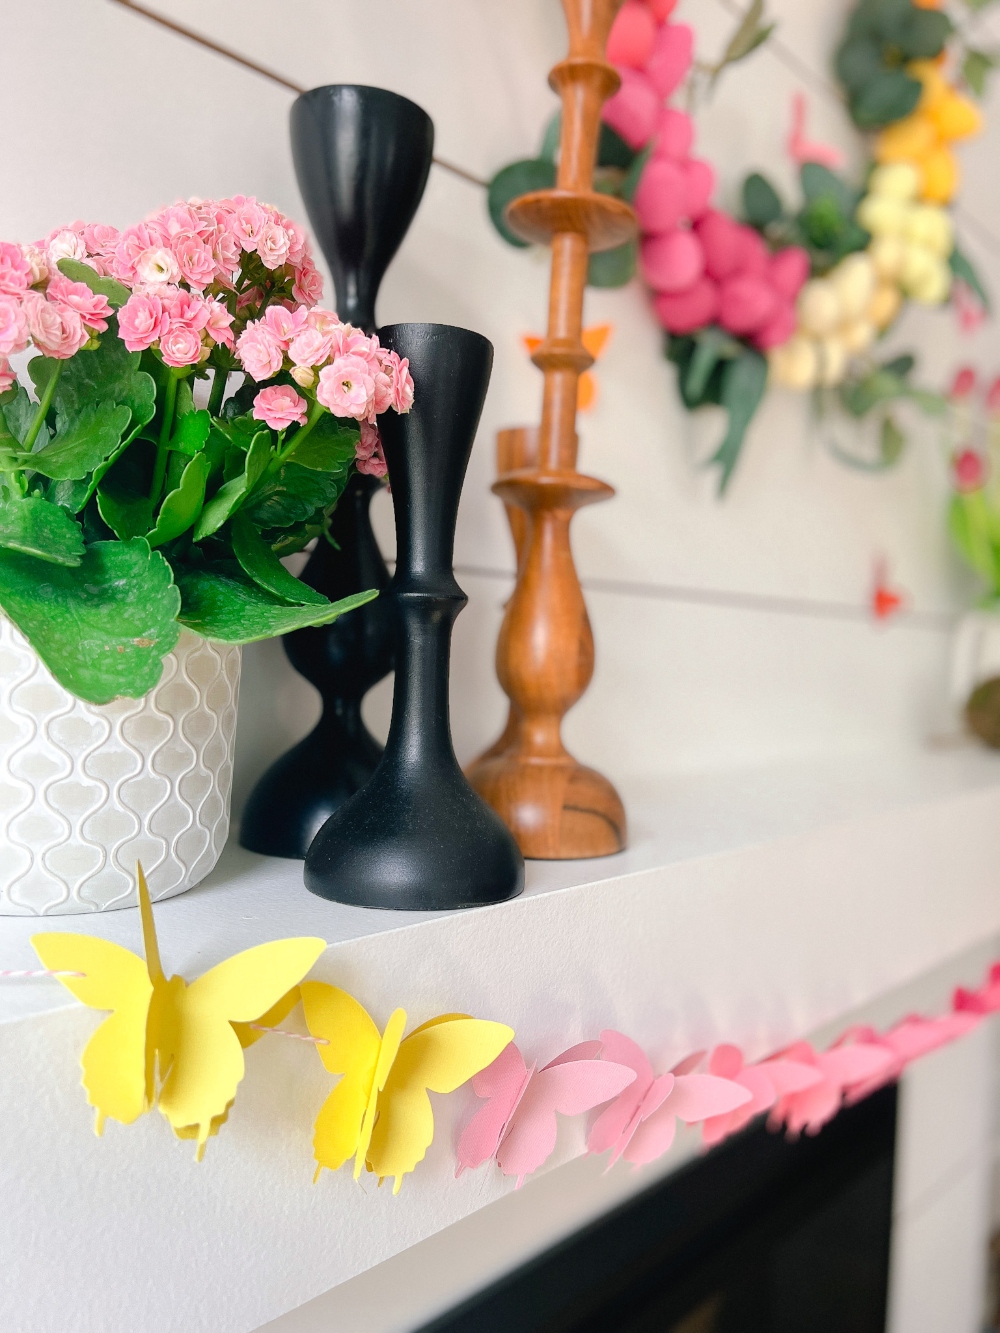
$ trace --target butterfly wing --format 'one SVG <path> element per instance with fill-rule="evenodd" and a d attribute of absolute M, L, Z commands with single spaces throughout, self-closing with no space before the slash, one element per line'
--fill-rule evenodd
<path fill-rule="evenodd" d="M 159 1107 L 174 1129 L 197 1125 L 199 1149 L 204 1146 L 214 1118 L 224 1114 L 244 1074 L 243 1047 L 232 1024 L 256 1021 L 300 982 L 327 945 L 322 939 L 305 937 L 267 943 L 242 952 L 209 970 L 188 986 L 175 977 L 169 982 L 169 1000 L 161 1017 L 161 1068 L 169 1066 L 159 1097 Z"/>
<path fill-rule="evenodd" d="M 461 1134 L 457 1148 L 458 1165 L 456 1175 L 466 1168 L 474 1169 L 495 1155 L 508 1121 L 521 1096 L 529 1075 L 522 1054 L 512 1040 L 492 1063 L 473 1077 L 472 1084 L 476 1096 L 485 1100 L 486 1104 L 478 1110 Z"/>
<path fill-rule="evenodd" d="M 44 967 L 56 971 L 77 971 L 86 975 L 78 977 L 59 977 L 60 982 L 78 999 L 91 1008 L 114 1011 L 95 1029 L 82 1054 L 83 1082 L 90 1104 L 96 1108 L 98 1133 L 106 1116 L 128 1125 L 149 1108 L 153 1095 L 152 1047 L 147 1048 L 147 1025 L 153 988 L 146 965 L 138 956 L 116 944 L 91 936 L 57 932 L 35 935 L 31 940 Z"/>
<path fill-rule="evenodd" d="M 637 1076 L 600 1115 L 591 1128 L 587 1144 L 589 1153 L 598 1154 L 616 1147 L 637 1115 L 654 1082 L 652 1066 L 640 1046 L 625 1035 L 614 1030 L 606 1030 L 601 1032 L 601 1054 L 604 1059 L 629 1067 Z"/>
<path fill-rule="evenodd" d="M 519 1184 L 545 1162 L 555 1148 L 558 1129 L 556 1113 L 571 1116 L 591 1110 L 617 1096 L 636 1079 L 635 1070 L 606 1060 L 580 1060 L 567 1063 L 553 1064 L 536 1073 L 529 1081 L 497 1152 L 497 1160 L 504 1174 L 517 1176 Z"/>
<path fill-rule="evenodd" d="M 395 1177 L 394 1192 L 398 1192 L 404 1174 L 413 1170 L 426 1153 L 434 1134 L 433 1109 L 427 1092 L 449 1093 L 490 1065 L 513 1038 L 513 1030 L 504 1024 L 468 1018 L 425 1025 L 402 1042 L 378 1100 L 378 1112 L 367 1153 L 369 1166 L 380 1177 Z"/>
<path fill-rule="evenodd" d="M 362 1124 L 372 1090 L 381 1044 L 379 1031 L 363 1007 L 343 990 L 323 983 L 304 982 L 300 989 L 307 1025 L 311 1034 L 327 1043 L 316 1048 L 327 1071 L 342 1076 L 324 1103 L 315 1122 L 313 1145 L 318 1168 L 337 1169 L 357 1152 Z"/>

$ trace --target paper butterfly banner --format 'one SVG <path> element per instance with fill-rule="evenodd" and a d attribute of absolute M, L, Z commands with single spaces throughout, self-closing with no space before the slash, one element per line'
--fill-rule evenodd
<path fill-rule="evenodd" d="M 693 1057 L 666 1074 L 655 1078 L 650 1062 L 641 1048 L 623 1033 L 606 1029 L 601 1034 L 601 1057 L 634 1070 L 635 1079 L 596 1120 L 588 1138 L 588 1153 L 599 1154 L 610 1150 L 609 1166 L 621 1157 L 636 1166 L 644 1165 L 663 1155 L 673 1143 L 678 1118 L 688 1124 L 731 1113 L 751 1100 L 751 1092 L 732 1080 L 712 1075 L 685 1072 L 701 1063 L 701 1055 Z"/>
<path fill-rule="evenodd" d="M 558 1129 L 557 1115 L 576 1116 L 612 1100 L 637 1078 L 633 1067 L 597 1058 L 603 1043 L 594 1041 L 571 1047 L 539 1070 L 534 1064 L 529 1068 L 517 1047 L 511 1042 L 495 1061 L 472 1081 L 475 1094 L 486 1101 L 463 1132 L 458 1145 L 458 1176 L 464 1168 L 475 1168 L 494 1157 L 504 1175 L 517 1177 L 517 1188 L 550 1157 L 556 1145 Z"/>
<path fill-rule="evenodd" d="M 317 1177 L 324 1167 L 336 1171 L 352 1156 L 356 1181 L 365 1167 L 381 1179 L 394 1177 L 393 1193 L 398 1193 L 404 1175 L 414 1170 L 434 1138 L 434 1115 L 428 1092 L 450 1093 L 492 1063 L 512 1040 L 514 1030 L 500 1023 L 475 1019 L 462 1014 L 446 1014 L 429 1020 L 404 1038 L 407 1016 L 403 1009 L 393 1011 L 382 1034 L 363 1007 L 345 991 L 323 983 L 307 982 L 300 989 L 309 1032 L 326 1043 L 317 1047 L 325 1068 L 341 1077 L 318 1114 L 313 1139 Z"/>
<path fill-rule="evenodd" d="M 281 940 L 257 946 L 224 961 L 190 984 L 178 976 L 166 977 L 161 964 L 148 888 L 140 865 L 137 872 L 144 959 L 117 944 L 91 936 L 59 932 L 34 935 L 31 942 L 46 969 L 80 975 L 58 977 L 67 990 L 89 1007 L 111 1011 L 89 1040 L 82 1054 L 83 1083 L 90 1104 L 96 1109 L 95 1128 L 100 1135 L 107 1117 L 128 1125 L 156 1104 L 178 1137 L 196 1139 L 199 1160 L 207 1140 L 224 1123 L 245 1070 L 243 1051 L 263 1034 L 246 1026 L 259 1020 L 280 1021 L 297 1000 L 297 985 L 327 946 L 325 940 L 310 937 Z"/>

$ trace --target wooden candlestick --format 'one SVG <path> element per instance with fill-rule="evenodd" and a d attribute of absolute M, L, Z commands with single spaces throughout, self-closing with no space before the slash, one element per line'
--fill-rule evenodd
<path fill-rule="evenodd" d="M 471 778 L 476 788 L 509 825 L 525 857 L 566 859 L 607 855 L 624 849 L 626 834 L 625 812 L 616 790 L 604 776 L 578 763 L 566 750 L 560 735 L 562 717 L 582 695 L 593 675 L 593 638 L 570 547 L 569 524 L 577 508 L 612 497 L 612 487 L 577 471 L 576 409 L 579 375 L 594 362 L 582 344 L 583 299 L 589 252 L 617 247 L 635 235 L 635 217 L 624 201 L 592 189 L 602 103 L 619 85 L 618 75 L 603 55 L 607 36 L 621 0 L 562 0 L 569 31 L 569 56 L 550 72 L 550 84 L 561 96 L 563 107 L 559 165 L 555 189 L 530 193 L 513 201 L 507 211 L 507 224 L 526 241 L 551 244 L 552 257 L 547 337 L 531 358 L 544 374 L 543 404 L 536 463 L 501 476 L 493 489 L 508 504 L 524 512 L 524 551 L 497 645 L 497 677 L 511 701 L 510 737 L 504 751 L 476 762 Z"/>

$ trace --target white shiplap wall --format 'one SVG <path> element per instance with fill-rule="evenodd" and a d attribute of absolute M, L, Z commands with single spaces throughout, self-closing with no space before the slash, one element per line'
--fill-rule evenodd
<path fill-rule="evenodd" d="M 811 426 L 805 400 L 781 391 L 770 395 L 754 425 L 729 497 L 719 504 L 710 477 L 693 466 L 720 427 L 717 415 L 693 419 L 681 411 L 643 291 L 590 292 L 586 321 L 611 320 L 616 334 L 600 365 L 601 403 L 581 424 L 581 466 L 617 486 L 617 499 L 578 516 L 574 544 L 594 623 L 599 661 L 594 685 L 567 723 L 567 738 L 582 757 L 614 775 L 702 769 L 833 751 L 920 744 L 941 724 L 950 621 L 972 590 L 948 549 L 943 526 L 944 468 L 935 434 L 925 428 L 897 471 L 875 478 L 849 472 L 832 460 Z M 5 13 L 5 189 L 0 200 L 0 236 L 29 240 L 75 215 L 125 224 L 176 195 L 254 193 L 303 218 L 287 142 L 288 92 L 106 0 L 35 0 Z M 557 0 L 396 0 L 390 8 L 327 0 L 161 0 L 160 11 L 307 85 L 348 80 L 378 84 L 412 96 L 434 116 L 440 153 L 482 176 L 533 150 L 554 102 L 544 76 L 565 45 Z M 379 308 L 381 320 L 440 320 L 479 329 L 496 345 L 496 368 L 460 511 L 456 561 L 471 601 L 456 630 L 453 686 L 455 743 L 463 760 L 493 737 L 506 707 L 492 671 L 493 646 L 513 563 L 499 503 L 490 495 L 495 428 L 537 418 L 541 380 L 518 346 L 520 333 L 543 327 L 547 280 L 546 256 L 511 250 L 493 234 L 479 189 L 435 169 L 412 232 L 386 279 Z M 862 152 L 828 75 L 830 54 L 847 6 L 841 1 L 768 0 L 780 26 L 775 40 L 727 76 L 699 115 L 698 149 L 719 166 L 721 200 L 732 207 L 744 171 L 757 166 L 792 187 L 782 149 L 793 92 L 809 92 L 812 135 L 840 145 L 858 162 Z M 276 644 L 247 651 L 236 802 L 266 762 L 311 725 L 317 707 L 311 689 L 291 674 Z M 964 152 L 961 239 L 1000 296 L 1000 227 L 993 224 L 1000 191 L 992 166 L 1000 140 L 1000 105 L 991 97 L 994 125 Z M 1000 371 L 1000 340 L 993 325 L 963 341 L 949 313 L 908 315 L 892 346 L 919 347 L 926 382 L 940 386 L 963 360 Z M 678 14 L 696 27 L 700 54 L 715 56 L 733 25 L 736 0 L 682 0 Z M 908 612 L 878 627 L 866 615 L 874 560 L 880 554 L 909 596 Z M 387 681 L 368 700 L 373 723 L 385 727 L 391 690 Z M 392 543 L 388 500 L 380 505 L 379 530 Z"/>

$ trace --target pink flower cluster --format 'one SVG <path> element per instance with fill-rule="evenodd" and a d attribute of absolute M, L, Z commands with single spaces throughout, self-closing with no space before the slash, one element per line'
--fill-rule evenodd
<path fill-rule="evenodd" d="M 710 207 L 716 181 L 711 164 L 691 155 L 694 133 L 691 116 L 665 104 L 687 74 L 693 58 L 693 33 L 689 26 L 667 22 L 677 0 L 627 0 L 615 17 L 606 52 L 622 78 L 621 88 L 604 106 L 603 119 L 635 150 L 653 141 L 653 150 L 640 179 L 633 202 L 642 232 L 641 261 L 643 276 L 656 295 L 653 305 L 661 325 L 674 334 L 687 334 L 714 323 L 766 350 L 787 341 L 796 328 L 794 302 L 810 271 L 806 251 L 792 247 L 772 256 L 757 231 Z"/>
<path fill-rule="evenodd" d="M 407 413 L 413 402 L 413 383 L 406 360 L 380 346 L 377 338 L 339 321 L 335 313 L 321 308 L 270 306 L 259 320 L 248 323 L 236 343 L 236 352 L 248 376 L 259 382 L 270 379 L 285 369 L 302 388 L 315 389 L 316 400 L 335 416 L 357 420 L 363 424 L 357 454 L 358 470 L 376 475 L 386 474 L 376 424 L 377 416 L 390 408 Z M 287 386 L 281 391 L 272 387 L 261 391 L 254 401 L 254 415 L 276 430 L 284 429 L 306 409 L 306 402 Z"/>
<path fill-rule="evenodd" d="M 158 284 L 132 294 L 119 313 L 119 334 L 129 351 L 143 351 L 155 344 L 165 365 L 174 368 L 194 365 L 207 358 L 215 344 L 231 347 L 235 338 L 231 328 L 234 319 L 223 302 L 173 284 Z"/>
<path fill-rule="evenodd" d="M 24 247 L 8 242 L 0 242 L 0 393 L 12 387 L 15 377 L 9 365 L 8 357 L 25 350 L 32 342 L 45 356 L 66 360 L 87 344 L 93 334 L 106 331 L 112 311 L 106 297 L 95 295 L 86 284 L 69 280 L 56 270 L 50 270 L 44 254 L 39 247 Z"/>

